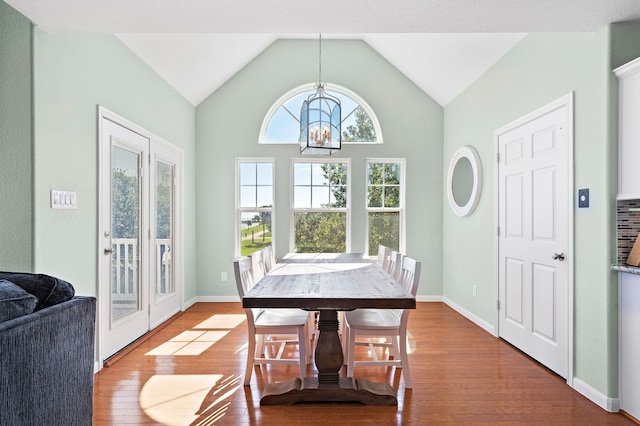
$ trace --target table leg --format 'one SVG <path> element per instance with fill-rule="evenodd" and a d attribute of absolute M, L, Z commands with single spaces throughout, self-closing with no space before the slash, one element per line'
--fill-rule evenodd
<path fill-rule="evenodd" d="M 321 310 L 318 322 L 318 329 L 319 335 L 315 353 L 315 361 L 318 372 L 318 377 L 297 378 L 281 383 L 268 384 L 265 388 L 261 401 L 261 405 L 275 405 L 282 404 L 289 405 L 302 402 L 358 402 L 370 405 L 397 405 L 397 399 L 393 388 L 385 383 L 375 383 L 359 378 L 355 379 L 346 377 L 340 378 L 339 372 L 343 365 L 342 347 L 338 333 L 338 327 L 337 310 Z"/>
<path fill-rule="evenodd" d="M 322 384 L 326 383 L 331 384 L 335 384 L 339 383 L 339 372 L 342 367 L 344 358 L 343 357 L 342 348 L 338 332 L 339 326 L 338 322 L 337 311 L 323 310 L 319 313 L 318 328 L 319 335 L 315 352 L 315 361 L 318 372 L 318 383 Z"/>

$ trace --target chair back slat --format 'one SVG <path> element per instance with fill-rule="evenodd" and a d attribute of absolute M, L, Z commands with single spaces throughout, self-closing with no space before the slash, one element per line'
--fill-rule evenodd
<path fill-rule="evenodd" d="M 380 244 L 378 248 L 377 260 L 377 264 L 384 270 L 388 270 L 389 265 L 389 261 L 390 249 L 384 245 Z"/>
<path fill-rule="evenodd" d="M 265 268 L 265 272 L 267 273 L 273 269 L 274 266 L 275 268 L 276 262 L 273 247 L 271 244 L 263 249 L 263 253 Z"/>
<path fill-rule="evenodd" d="M 236 284 L 239 296 L 242 298 L 245 294 L 249 292 L 253 286 L 255 282 L 253 278 L 252 269 L 252 260 L 248 257 L 244 257 L 234 260 L 234 269 Z"/>
<path fill-rule="evenodd" d="M 402 265 L 398 280 L 403 287 L 415 297 L 417 293 L 418 286 L 420 281 L 421 262 L 407 256 L 404 256 L 402 260 Z M 397 309 L 392 311 L 402 321 L 406 321 L 410 310 Z"/>
<path fill-rule="evenodd" d="M 253 278 L 254 282 L 258 282 L 266 273 L 266 268 L 265 264 L 264 253 L 262 249 L 253 253 L 249 256 L 251 260 Z"/>
<path fill-rule="evenodd" d="M 402 267 L 402 253 L 392 250 L 391 249 L 390 254 L 389 266 L 387 270 L 390 275 L 395 279 L 399 281 L 400 276 Z"/>

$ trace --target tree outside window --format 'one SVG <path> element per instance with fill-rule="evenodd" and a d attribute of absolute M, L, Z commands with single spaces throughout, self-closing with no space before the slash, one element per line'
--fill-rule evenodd
<path fill-rule="evenodd" d="M 295 161 L 293 165 L 294 177 L 293 211 L 292 215 L 294 242 L 293 251 L 297 253 L 319 253 L 323 252 L 338 253 L 347 251 L 348 213 L 348 162 L 307 162 Z"/>

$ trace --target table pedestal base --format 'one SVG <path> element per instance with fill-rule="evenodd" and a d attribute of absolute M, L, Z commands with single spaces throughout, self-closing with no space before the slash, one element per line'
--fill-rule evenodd
<path fill-rule="evenodd" d="M 317 377 L 307 377 L 302 380 L 297 378 L 285 382 L 266 385 L 260 404 L 265 405 L 289 405 L 306 402 L 357 402 L 368 405 L 384 405 L 388 406 L 397 405 L 396 395 L 392 387 L 385 383 L 375 383 L 359 378 L 340 378 L 338 384 L 319 384 Z"/>

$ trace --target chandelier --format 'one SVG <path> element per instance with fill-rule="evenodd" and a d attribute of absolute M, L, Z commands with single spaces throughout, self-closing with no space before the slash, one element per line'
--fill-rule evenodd
<path fill-rule="evenodd" d="M 300 134 L 299 141 L 301 154 L 322 155 L 330 155 L 341 149 L 341 107 L 340 100 L 336 97 L 330 95 L 325 92 L 326 83 L 322 82 L 321 75 L 321 33 L 319 39 L 319 76 L 318 81 L 315 85 L 315 92 L 306 99 L 303 103 L 300 114 Z"/>

